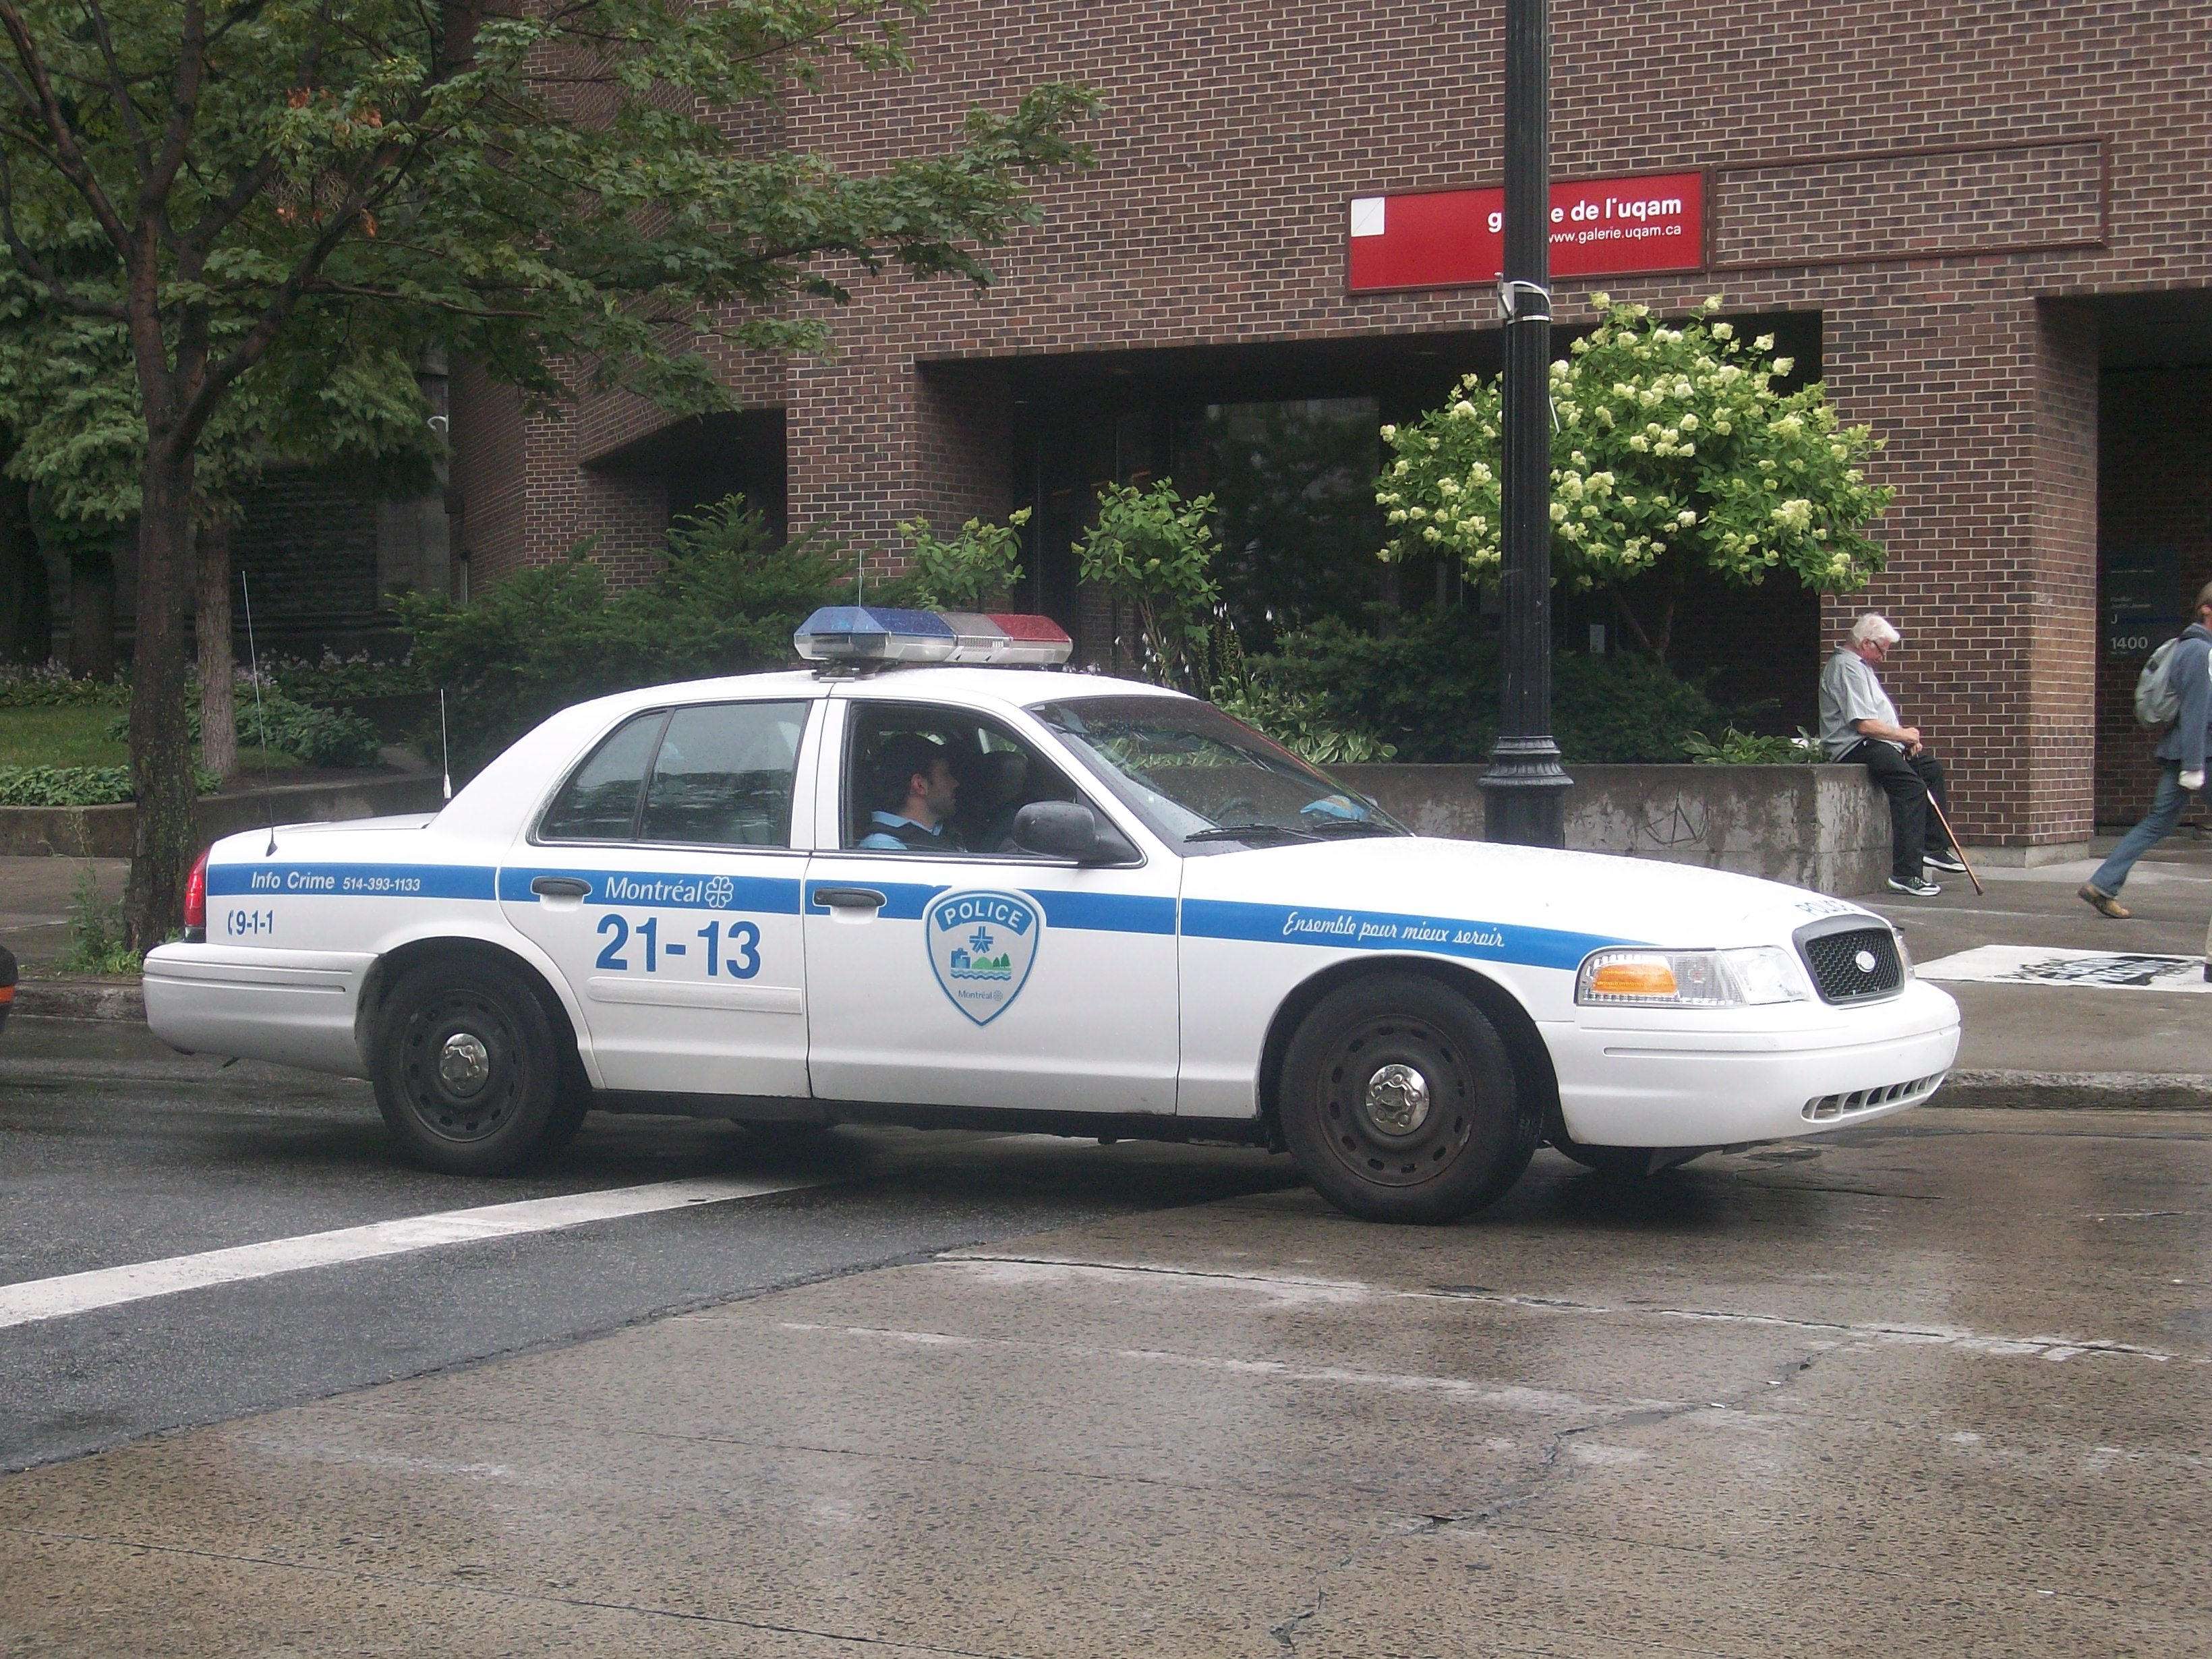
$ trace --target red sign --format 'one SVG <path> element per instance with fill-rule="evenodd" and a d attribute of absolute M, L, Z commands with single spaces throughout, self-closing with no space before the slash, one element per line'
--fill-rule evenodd
<path fill-rule="evenodd" d="M 1695 172 L 1552 185 L 1550 269 L 1554 278 L 1698 270 L 1704 267 L 1704 174 Z M 1492 189 L 1358 198 L 1351 203 L 1347 287 L 1353 292 L 1494 283 L 1502 269 L 1504 190 Z"/>

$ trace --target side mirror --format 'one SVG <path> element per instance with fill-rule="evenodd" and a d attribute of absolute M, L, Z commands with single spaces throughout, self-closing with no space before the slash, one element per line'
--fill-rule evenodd
<path fill-rule="evenodd" d="M 1022 808 L 1016 817 L 1012 836 L 1016 845 L 1024 851 L 1090 865 L 1134 861 L 1139 856 L 1136 848 L 1113 825 L 1101 819 L 1090 806 L 1076 803 L 1048 801 L 1034 803 Z"/>

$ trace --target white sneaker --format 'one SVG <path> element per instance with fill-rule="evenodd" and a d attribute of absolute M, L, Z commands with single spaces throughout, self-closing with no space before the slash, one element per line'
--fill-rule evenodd
<path fill-rule="evenodd" d="M 1887 886 L 1889 890 L 1906 896 L 1917 897 L 1928 897 L 1938 895 L 1943 890 L 1940 885 L 1923 878 L 1903 879 L 1893 877 L 1887 880 Z"/>

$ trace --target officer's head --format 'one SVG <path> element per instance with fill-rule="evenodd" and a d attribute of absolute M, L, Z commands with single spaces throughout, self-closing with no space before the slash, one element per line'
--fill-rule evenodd
<path fill-rule="evenodd" d="M 877 810 L 896 813 L 931 825 L 952 812 L 958 784 L 944 747 L 920 732 L 904 732 L 891 734 L 878 750 L 872 799 Z"/>
<path fill-rule="evenodd" d="M 2212 582 L 2208 582 L 2200 591 L 2197 598 L 2195 610 L 2195 620 L 2198 624 L 2212 629 Z"/>

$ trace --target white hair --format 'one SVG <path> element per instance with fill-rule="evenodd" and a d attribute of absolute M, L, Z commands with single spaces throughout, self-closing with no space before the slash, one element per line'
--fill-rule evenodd
<path fill-rule="evenodd" d="M 1883 617 L 1877 613 L 1866 613 L 1858 618 L 1851 629 L 1850 637 L 1854 645 L 1875 642 L 1891 644 L 1897 642 L 1901 637 L 1897 629 Z"/>

